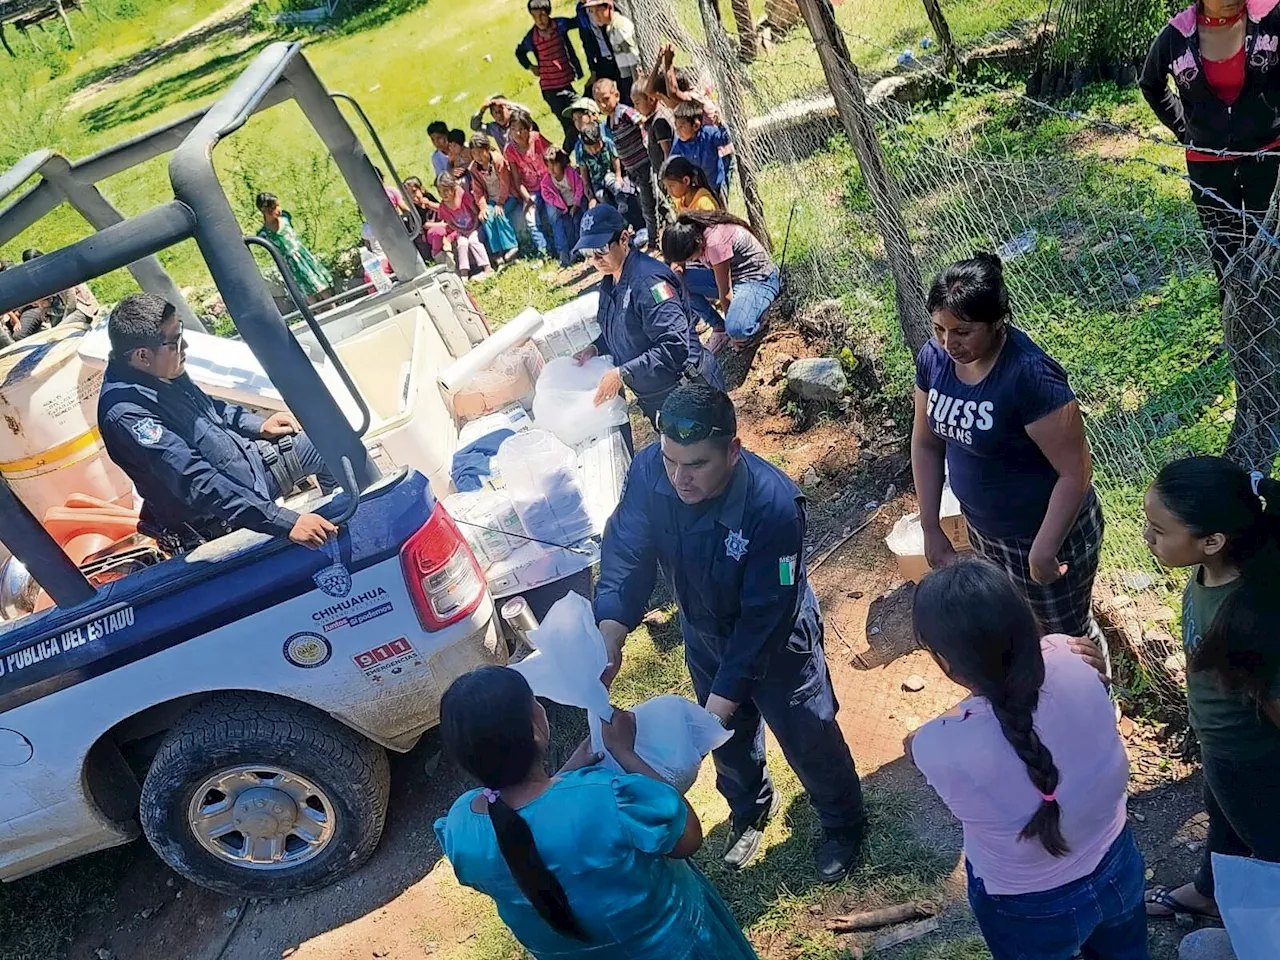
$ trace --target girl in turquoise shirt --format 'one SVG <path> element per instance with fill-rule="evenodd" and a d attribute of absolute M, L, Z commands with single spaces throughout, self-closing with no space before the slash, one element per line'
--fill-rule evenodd
<path fill-rule="evenodd" d="M 448 753 L 484 787 L 463 794 L 434 828 L 459 881 L 494 898 L 500 916 L 527 950 L 537 958 L 609 958 L 613 960 L 752 960 L 756 957 L 726 905 L 704 877 L 688 860 L 702 844 L 701 822 L 682 796 L 634 753 L 635 716 L 620 710 L 603 726 L 605 746 L 627 773 L 620 775 L 593 765 L 598 759 L 585 743 L 553 778 L 543 768 L 549 739 L 548 717 L 520 673 L 505 667 L 485 666 L 462 676 L 448 689 L 441 703 L 442 736 Z"/>

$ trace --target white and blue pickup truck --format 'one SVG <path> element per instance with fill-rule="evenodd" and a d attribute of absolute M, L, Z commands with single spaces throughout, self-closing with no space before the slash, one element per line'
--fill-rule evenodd
<path fill-rule="evenodd" d="M 40 150 L 0 175 L 0 202 L 36 177 L 38 182 L 0 212 L 0 243 L 7 243 L 60 204 L 70 203 L 98 232 L 0 273 L 0 314 L 126 267 L 144 289 L 176 304 L 186 327 L 188 373 L 205 391 L 263 413 L 287 409 L 300 421 L 344 491 L 337 499 L 289 505 L 325 514 L 341 531 L 322 552 L 241 530 L 176 555 L 123 539 L 110 571 L 70 558 L 46 530 L 48 481 L 22 480 L 0 462 L 0 543 L 12 553 L 0 590 L 0 765 L 0 882 L 144 835 L 166 864 L 198 884 L 238 896 L 282 897 L 325 885 L 361 865 L 378 844 L 386 814 L 389 778 L 387 750 L 406 751 L 439 719 L 440 696 L 455 678 L 480 664 L 505 662 L 509 650 L 495 617 L 494 597 L 524 596 L 586 573 L 594 555 L 581 544 L 527 542 L 486 572 L 443 506 L 461 433 L 445 372 L 505 349 L 513 332 L 493 335 L 456 275 L 425 265 L 411 240 L 421 223 L 402 223 L 363 145 L 336 104 L 350 101 L 394 179 L 395 169 L 359 105 L 325 89 L 296 42 L 268 44 L 214 105 L 77 162 Z M 259 238 L 244 236 L 212 164 L 214 148 L 252 115 L 292 99 L 316 130 L 396 273 L 395 285 L 349 302 L 307 306 L 279 255 Z M 208 335 L 154 255 L 188 239 L 197 244 L 239 336 L 233 340 Z M 96 188 L 98 182 L 167 152 L 174 199 L 126 220 Z M 626 460 L 616 433 L 578 449 L 578 466 L 596 535 L 618 500 Z M 106 354 L 104 330 L 86 327 L 57 370 L 75 372 L 53 406 L 61 413 L 94 404 Z M 41 369 L 33 337 L 0 352 L 0 400 Z M 272 256 L 302 320 L 293 325 L 278 311 L 250 249 Z M 5 405 L 2 425 L 49 414 L 49 404 L 27 389 L 22 409 Z M 54 605 L 10 607 L 34 583 Z M 92 412 L 74 450 L 100 448 Z"/>
<path fill-rule="evenodd" d="M 0 629 L 0 877 L 9 880 L 79 855 L 128 841 L 141 829 L 160 857 L 181 874 L 207 887 L 239 895 L 284 896 L 323 885 L 358 866 L 373 852 L 383 828 L 390 782 L 386 749 L 406 750 L 437 720 L 440 694 L 455 677 L 482 663 L 504 663 L 508 651 L 494 621 L 493 604 L 473 555 L 419 472 L 401 472 L 368 488 L 328 554 L 242 531 L 106 585 L 88 605 L 34 614 Z"/>

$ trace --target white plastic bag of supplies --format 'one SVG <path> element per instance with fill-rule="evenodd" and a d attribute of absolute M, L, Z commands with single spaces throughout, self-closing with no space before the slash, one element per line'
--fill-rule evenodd
<path fill-rule="evenodd" d="M 691 788 L 697 777 L 701 763 L 707 753 L 725 743 L 732 735 L 714 716 L 694 702 L 675 695 L 661 695 L 633 707 L 636 723 L 635 751 L 665 780 L 684 794 Z M 604 763 L 621 773 L 624 769 L 606 752 Z M 588 716 L 594 742 L 599 722 Z"/>
<path fill-rule="evenodd" d="M 536 629 L 529 631 L 526 639 L 535 652 L 511 666 L 525 677 L 535 694 L 561 704 L 586 709 L 589 717 L 609 717 L 612 713 L 607 691 L 600 678 L 608 662 L 604 641 L 597 626 L 591 602 L 575 592 L 570 592 L 552 606 Z"/>
<path fill-rule="evenodd" d="M 564 443 L 571 447 L 591 438 L 605 435 L 613 428 L 628 422 L 626 401 L 619 395 L 598 406 L 593 402 L 600 382 L 605 373 L 613 368 L 613 364 L 604 358 L 596 357 L 580 365 L 571 358 L 562 357 L 547 362 L 538 378 L 533 403 L 534 420 L 537 428 L 551 432 Z"/>
<path fill-rule="evenodd" d="M 623 768 L 603 749 L 602 722 L 611 718 L 613 710 L 600 676 L 608 662 L 605 647 L 589 601 L 572 592 L 554 604 L 536 630 L 530 632 L 528 639 L 536 653 L 511 666 L 524 675 L 536 695 L 587 711 L 593 751 L 605 753 L 605 765 L 621 773 Z M 684 793 L 692 786 L 705 755 L 728 740 L 730 735 L 711 714 L 695 703 L 678 696 L 664 694 L 633 707 L 636 723 L 635 752 L 668 782 Z"/>

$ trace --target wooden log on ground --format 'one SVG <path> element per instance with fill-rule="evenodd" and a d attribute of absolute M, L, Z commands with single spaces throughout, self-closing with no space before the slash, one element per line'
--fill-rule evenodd
<path fill-rule="evenodd" d="M 836 932 L 849 932 L 873 929 L 922 917 L 932 917 L 939 912 L 939 905 L 932 901 L 912 901 L 881 908 L 829 918 L 825 925 L 827 929 Z"/>

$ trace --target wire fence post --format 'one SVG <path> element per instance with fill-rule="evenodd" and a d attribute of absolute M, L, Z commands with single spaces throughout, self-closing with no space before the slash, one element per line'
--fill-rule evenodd
<path fill-rule="evenodd" d="M 814 41 L 825 77 L 846 135 L 855 153 L 872 201 L 875 217 L 894 279 L 896 306 L 901 332 L 914 357 L 931 337 L 931 326 L 925 303 L 924 290 L 918 263 L 911 248 L 897 187 L 887 166 L 861 85 L 858 71 L 851 58 L 842 33 L 838 27 L 830 0 L 799 0 L 799 7 Z"/>
<path fill-rule="evenodd" d="M 753 230 L 767 246 L 771 246 L 764 207 L 757 189 L 755 153 L 747 120 L 748 116 L 738 73 L 738 50 L 728 36 L 715 10 L 712 0 L 699 0 L 698 4 L 706 35 L 712 70 L 720 93 L 720 107 L 734 145 L 735 164 L 741 186 L 749 222 Z"/>
<path fill-rule="evenodd" d="M 734 14 L 740 49 L 740 59 L 745 63 L 754 60 L 758 52 L 758 39 L 750 3 L 750 0 L 731 0 L 731 8 Z"/>
<path fill-rule="evenodd" d="M 940 0 L 923 0 L 923 5 L 934 33 L 943 53 L 944 61 L 944 70 L 948 76 L 953 75 L 958 66 L 958 58 L 948 23 L 941 8 Z"/>

